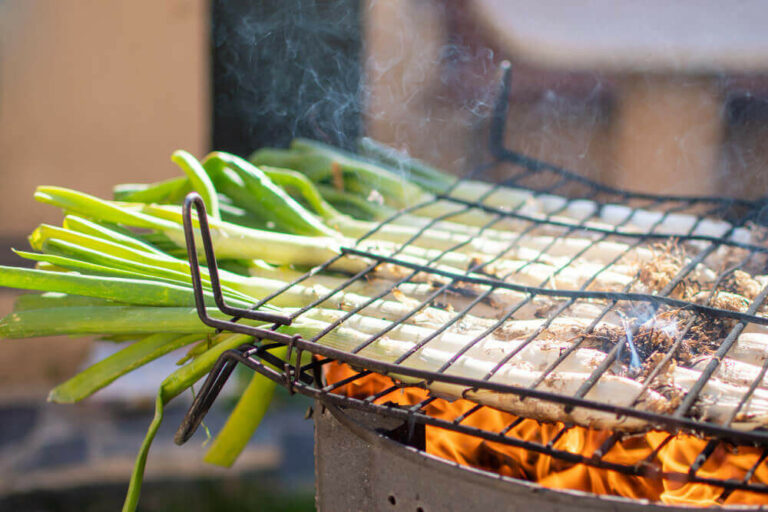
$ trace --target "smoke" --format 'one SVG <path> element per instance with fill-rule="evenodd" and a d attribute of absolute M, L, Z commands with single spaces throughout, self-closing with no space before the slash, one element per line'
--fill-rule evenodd
<path fill-rule="evenodd" d="M 479 42 L 481 38 L 470 30 L 462 30 L 467 23 L 461 2 L 409 2 L 330 0 L 265 1 L 235 0 L 215 0 L 212 4 L 214 25 L 212 30 L 213 147 L 245 155 L 261 146 L 285 146 L 296 136 L 310 137 L 351 149 L 363 131 L 385 142 L 410 150 L 414 155 L 443 164 L 459 161 L 477 145 L 470 134 L 487 121 L 496 90 L 496 52 Z M 408 144 L 420 138 L 412 135 L 430 132 L 429 143 Z M 388 10 L 399 17 L 385 21 Z M 374 21 L 363 35 L 365 21 Z"/>
<path fill-rule="evenodd" d="M 278 1 L 214 0 L 212 41 L 214 105 L 213 147 L 245 155 L 262 146 L 285 146 L 296 136 L 310 137 L 351 149 L 362 132 L 449 170 L 462 173 L 486 157 L 488 121 L 498 88 L 500 52 L 480 29 L 462 1 L 316 0 Z M 560 142 L 572 132 L 568 119 L 596 116 L 586 122 L 597 125 L 599 110 L 587 108 L 584 113 L 567 111 L 575 103 L 545 79 L 548 87 L 541 88 L 535 71 L 516 72 L 512 92 L 529 106 L 525 112 L 515 112 L 510 133 L 515 147 L 538 156 L 574 153 L 583 160 L 592 141 L 589 130 L 576 141 Z M 579 85 L 580 99 L 603 96 L 603 87 L 599 80 Z M 525 98 L 529 90 L 537 90 L 537 98 Z"/>
<path fill-rule="evenodd" d="M 470 19 L 464 1 L 403 1 L 369 0 L 363 15 L 366 22 L 366 119 L 365 128 L 368 135 L 441 167 L 461 172 L 466 169 L 468 161 L 479 146 L 477 132 L 487 123 L 497 86 L 498 53 L 489 46 Z"/>
<path fill-rule="evenodd" d="M 212 146 L 244 155 L 263 145 L 284 146 L 295 136 L 310 137 L 352 149 L 356 138 L 363 133 L 441 167 L 461 174 L 487 159 L 487 126 L 497 90 L 499 61 L 510 56 L 509 48 L 498 47 L 462 0 L 261 0 L 214 0 L 212 38 L 214 106 Z M 699 168 L 691 163 L 695 131 L 671 126 L 620 122 L 633 105 L 639 111 L 649 111 L 641 93 L 635 103 L 627 103 L 629 85 L 641 90 L 650 75 L 639 74 L 631 81 L 596 72 L 553 69 L 520 61 L 515 62 L 506 146 L 530 156 L 565 166 L 586 177 L 624 188 L 649 188 L 692 193 L 692 184 L 712 182 L 718 174 L 726 185 L 719 190 L 731 195 L 761 195 L 768 179 L 757 171 L 768 163 L 764 146 L 764 116 L 761 100 L 741 95 L 727 98 L 724 140 L 717 170 L 695 174 L 703 179 L 678 176 L 677 168 Z M 641 135 L 659 134 L 644 147 L 635 141 Z M 659 169 L 656 179 L 640 179 L 651 169 Z M 654 157 L 668 146 L 672 156 Z M 501 169 L 489 179 L 505 179 Z M 693 95 L 690 86 L 681 95 Z M 754 88 L 756 84 L 746 83 L 744 89 Z"/>
<path fill-rule="evenodd" d="M 285 146 L 293 138 L 299 136 L 311 137 L 345 147 L 351 147 L 361 132 L 361 43 L 360 2 L 348 0 L 293 0 L 289 2 L 278 0 L 215 0 L 212 5 L 214 23 L 212 31 L 212 76 L 214 97 L 213 144 L 214 148 L 245 154 L 265 145 Z"/>

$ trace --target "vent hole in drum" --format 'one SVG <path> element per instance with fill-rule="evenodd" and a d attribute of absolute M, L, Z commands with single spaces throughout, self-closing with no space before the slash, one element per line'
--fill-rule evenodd
<path fill-rule="evenodd" d="M 391 505 L 395 505 L 396 503 L 396 499 L 394 495 L 390 495 L 389 497 L 388 495 L 388 501 Z"/>

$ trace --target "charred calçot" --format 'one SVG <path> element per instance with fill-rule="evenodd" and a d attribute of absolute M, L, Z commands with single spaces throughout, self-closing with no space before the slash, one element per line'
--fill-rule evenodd
<path fill-rule="evenodd" d="M 134 507 L 148 447 L 162 419 L 163 405 L 208 373 L 222 352 L 254 341 L 251 336 L 216 331 L 199 320 L 192 291 L 180 200 L 193 189 L 203 198 L 220 267 L 219 279 L 223 296 L 233 307 L 248 308 L 267 296 L 272 298 L 260 311 L 292 317 L 292 323 L 278 330 L 325 346 L 413 369 L 543 391 L 650 412 L 672 412 L 698 383 L 735 320 L 725 315 L 706 315 L 681 305 L 698 304 L 738 313 L 750 312 L 766 281 L 762 252 L 744 249 L 765 238 L 760 227 L 736 227 L 722 220 L 561 197 L 475 181 L 461 181 L 426 167 L 414 168 L 408 181 L 384 167 L 311 141 L 297 140 L 289 150 L 260 149 L 249 162 L 225 153 L 211 153 L 201 163 L 183 151 L 173 155 L 185 175 L 156 184 L 119 186 L 112 202 L 59 187 L 39 187 L 35 199 L 66 211 L 62 226 L 42 225 L 29 237 L 34 251 L 19 251 L 19 255 L 36 263 L 37 269 L 0 267 L 0 285 L 43 292 L 22 296 L 13 312 L 0 321 L 0 336 L 11 338 L 51 335 L 98 335 L 128 346 L 51 391 L 52 401 L 77 402 L 143 364 L 185 345 L 190 347 L 181 367 L 164 381 L 158 394 L 156 415 L 138 459 L 126 508 Z M 761 382 L 745 405 L 739 401 L 768 354 L 768 330 L 753 322 L 739 336 L 686 415 L 747 431 L 768 425 L 768 385 Z M 638 432 L 652 426 L 648 421 L 584 407 L 566 408 L 560 403 L 393 373 L 400 383 L 422 385 L 438 397 L 464 398 L 538 420 Z M 678 306 L 609 299 L 607 291 L 664 296 L 678 300 Z M 698 239 L 660 245 L 646 236 L 651 232 Z M 204 297 L 212 305 L 212 272 L 201 268 Z M 557 291 L 603 292 L 575 299 Z M 708 237 L 725 241 L 714 251 L 706 247 Z M 593 383 L 589 377 L 603 367 L 608 369 Z M 242 320 L 247 325 L 272 325 L 260 320 Z M 240 445 L 226 447 L 227 453 L 239 454 Z M 215 452 L 228 441 L 220 439 L 212 445 Z M 464 203 L 482 198 L 482 208 Z M 207 314 L 227 319 L 211 307 Z"/>

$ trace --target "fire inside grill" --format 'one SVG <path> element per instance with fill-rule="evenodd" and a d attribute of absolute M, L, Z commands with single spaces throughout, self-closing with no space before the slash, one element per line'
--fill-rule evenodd
<path fill-rule="evenodd" d="M 407 207 L 321 265 L 246 310 L 227 307 L 222 297 L 202 200 L 190 196 L 185 206 L 185 228 L 199 315 L 210 326 L 253 336 L 261 342 L 224 353 L 199 393 L 177 435 L 177 442 L 188 440 L 237 363 L 243 363 L 293 390 L 330 404 L 366 410 L 426 426 L 425 451 L 464 464 L 556 487 L 690 505 L 768 503 L 768 442 L 767 317 L 763 315 L 766 296 L 764 228 L 756 224 L 762 205 L 747 201 L 634 194 L 596 184 L 559 167 L 512 152 L 502 147 L 510 74 L 506 73 L 491 132 L 493 162 L 476 170 L 474 175 L 506 165 L 514 170 L 509 180 L 485 187 L 475 198 L 460 192 L 462 180 L 433 201 Z M 423 262 L 411 256 L 408 249 L 432 228 L 462 217 L 481 221 Z M 213 293 L 221 310 L 234 317 L 231 321 L 216 320 L 206 314 L 192 216 L 196 207 Z M 396 249 L 374 242 L 376 233 L 424 210 L 441 210 Z M 328 326 L 309 338 L 278 332 L 279 326 L 320 314 Z M 308 297 L 304 306 L 286 317 L 267 313 L 265 307 L 298 290 Z M 461 260 L 459 254 L 478 240 L 493 241 L 494 254 Z M 253 327 L 238 321 L 241 317 L 275 322 L 272 330 Z M 390 309 L 376 309 L 380 317 L 364 324 L 359 319 L 384 300 Z M 344 261 L 355 261 L 355 270 L 329 277 Z M 288 345 L 288 356 L 279 359 L 273 349 Z M 353 300 L 360 288 L 369 292 L 366 300 Z M 347 328 L 358 336 L 335 336 Z M 460 259 L 466 272 L 455 271 Z"/>

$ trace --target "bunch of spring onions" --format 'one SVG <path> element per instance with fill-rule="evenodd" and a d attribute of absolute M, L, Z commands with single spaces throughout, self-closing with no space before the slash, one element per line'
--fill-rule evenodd
<path fill-rule="evenodd" d="M 502 193 L 482 182 L 460 181 L 368 140 L 361 141 L 365 159 L 312 141 L 296 140 L 289 150 L 260 149 L 248 160 L 216 151 L 200 161 L 180 150 L 172 156 L 184 174 L 159 183 L 118 185 L 111 201 L 61 187 L 39 187 L 34 199 L 64 210 L 62 226 L 40 225 L 29 238 L 33 251 L 16 251 L 20 257 L 36 262 L 36 268 L 0 267 L 0 285 L 34 291 L 19 298 L 12 313 L 0 320 L 0 336 L 7 338 L 60 335 L 97 335 L 124 348 L 51 390 L 50 400 L 61 403 L 78 402 L 140 366 L 180 348 L 189 347 L 177 370 L 160 383 L 154 415 L 135 465 L 123 510 L 135 510 L 148 450 L 163 417 L 163 406 L 205 376 L 222 352 L 253 341 L 247 335 L 214 332 L 197 318 L 186 255 L 180 203 L 193 190 L 203 198 L 221 271 L 222 292 L 229 305 L 246 308 L 351 246 L 460 274 L 487 272 L 525 284 L 575 289 L 585 284 L 596 269 L 626 253 L 626 257 L 593 280 L 594 289 L 617 290 L 630 285 L 639 265 L 655 257 L 647 247 L 569 237 L 556 243 L 555 232 L 521 235 L 515 220 L 492 223 L 493 215 L 435 197 L 444 193 L 505 209 L 516 208 L 532 216 L 554 215 L 572 223 L 596 214 L 600 225 L 618 224 L 641 229 L 658 222 L 668 233 L 683 233 L 695 223 L 694 217 L 679 215 L 661 219 L 657 213 L 583 201 L 570 204 L 556 196 L 535 196 L 526 190 L 506 189 Z M 377 279 L 358 281 L 279 329 L 308 339 L 323 332 L 347 310 L 363 306 L 361 312 L 318 340 L 345 351 L 365 344 L 374 334 L 407 316 L 408 320 L 367 346 L 360 354 L 389 363 L 405 357 L 410 366 L 432 370 L 442 368 L 477 335 L 487 334 L 448 370 L 454 374 L 479 378 L 493 369 L 499 382 L 548 390 L 576 390 L 607 354 L 593 348 L 577 348 L 558 366 L 560 382 L 538 380 L 569 346 L 568 340 L 585 328 L 599 306 L 574 303 L 547 329 L 557 342 L 521 341 L 542 329 L 537 310 L 558 305 L 558 299 L 538 298 L 517 309 L 514 319 L 498 325 L 499 313 L 518 305 L 526 295 L 510 290 L 488 290 L 467 285 L 464 292 L 450 296 L 450 308 L 427 307 L 410 316 L 414 304 L 430 298 L 441 280 L 413 275 L 392 293 L 385 293 L 392 281 L 409 276 L 406 268 L 382 265 L 374 272 Z M 225 466 L 233 463 L 265 413 L 274 383 L 255 374 L 204 459 Z M 371 262 L 348 254 L 326 269 L 274 298 L 265 308 L 288 315 L 329 292 Z M 614 374 L 600 380 L 585 398 L 657 411 L 666 408 L 667 398 L 631 379 Z M 721 371 L 701 396 L 719 398 L 703 410 L 710 421 L 726 419 L 739 400 L 743 373 Z M 476 391 L 467 396 L 480 402 L 545 420 L 562 420 L 562 411 L 535 400 L 519 401 L 512 396 Z M 768 332 L 744 332 L 729 355 L 735 365 L 750 366 L 765 349 Z M 569 420 L 592 426 L 643 428 L 643 422 L 576 408 Z M 758 389 L 740 420 L 743 429 L 768 424 L 768 384 Z M 402 207 L 424 204 L 380 228 L 359 244 L 355 241 Z M 697 233 L 718 237 L 730 228 L 725 222 L 710 221 L 698 224 Z M 697 368 L 678 368 L 675 375 L 679 387 L 692 386 L 700 372 Z M 459 397 L 465 389 L 433 382 L 433 391 Z M 597 328 L 622 332 L 621 318 L 608 316 Z M 460 310 L 471 305 L 473 310 L 459 322 L 439 331 Z M 713 279 L 714 271 L 702 265 L 696 272 L 703 283 Z M 207 290 L 210 316 L 222 318 Z M 750 233 L 742 229 L 733 236 L 749 241 Z M 549 259 L 532 262 L 545 247 Z M 203 285 L 210 287 L 209 273 L 202 267 Z M 516 356 L 500 366 L 496 364 L 514 351 Z M 560 267 L 576 255 L 579 264 Z M 416 344 L 433 337 L 423 349 Z"/>

